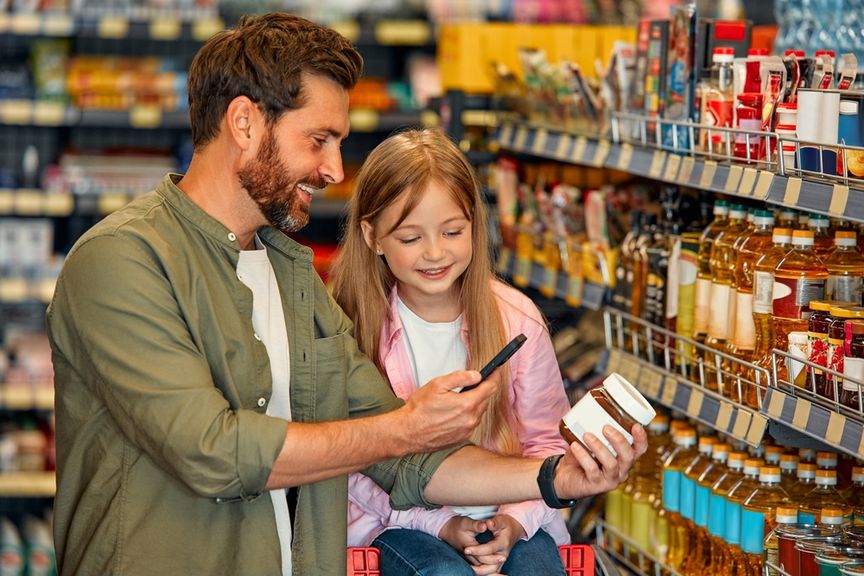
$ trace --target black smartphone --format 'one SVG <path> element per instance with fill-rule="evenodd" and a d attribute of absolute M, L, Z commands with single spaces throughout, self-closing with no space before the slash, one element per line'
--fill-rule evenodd
<path fill-rule="evenodd" d="M 527 338 L 524 334 L 519 334 L 512 340 L 488 363 L 480 370 L 481 378 L 481 382 L 487 378 L 493 371 L 502 365 L 523 345 Z M 463 387 L 459 392 L 465 392 L 476 388 L 479 383 Z"/>

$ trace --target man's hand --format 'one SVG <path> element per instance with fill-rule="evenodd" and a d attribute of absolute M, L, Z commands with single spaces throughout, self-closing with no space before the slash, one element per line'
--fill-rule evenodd
<path fill-rule="evenodd" d="M 606 425 L 603 430 L 604 435 L 618 454 L 617 459 L 596 436 L 589 433 L 584 436 L 584 441 L 594 453 L 594 457 L 577 442 L 572 443 L 569 451 L 561 460 L 556 470 L 554 482 L 557 495 L 561 499 L 579 498 L 612 490 L 627 479 L 630 470 L 635 460 L 647 451 L 647 436 L 643 427 L 637 424 L 631 431 L 635 444 L 631 447 L 623 435 L 612 427 Z"/>
<path fill-rule="evenodd" d="M 468 439 L 478 424 L 498 383 L 498 376 L 494 375 L 483 382 L 476 388 L 464 393 L 456 393 L 453 389 L 477 383 L 481 379 L 478 371 L 458 371 L 431 380 L 408 398 L 404 407 L 406 436 L 414 444 L 410 451 L 415 452 L 426 452 L 453 445 Z"/>
<path fill-rule="evenodd" d="M 464 550 L 465 557 L 474 565 L 475 574 L 481 575 L 498 573 L 508 557 L 513 547 L 525 534 L 523 526 L 513 517 L 502 513 L 484 521 L 487 529 L 493 533 L 493 539 L 483 544 L 474 544 Z"/>

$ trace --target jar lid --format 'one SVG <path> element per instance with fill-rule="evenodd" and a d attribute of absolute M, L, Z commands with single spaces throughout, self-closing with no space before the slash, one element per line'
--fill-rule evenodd
<path fill-rule="evenodd" d="M 864 320 L 858 319 L 854 319 L 848 321 L 846 325 L 849 329 L 853 335 L 864 334 Z M 847 376 L 844 380 L 844 384 L 847 381 L 851 383 L 851 379 Z M 857 384 L 853 389 L 857 392 Z M 862 469 L 862 474 L 864 474 L 864 469 Z"/>
<path fill-rule="evenodd" d="M 858 102 L 851 100 L 840 100 L 839 111 L 840 114 L 857 115 L 859 110 Z"/>
<path fill-rule="evenodd" d="M 804 58 L 805 56 L 805 50 L 788 49 L 784 52 L 784 56 L 794 56 L 800 58 Z"/>
<path fill-rule="evenodd" d="M 816 57 L 824 55 L 830 56 L 830 57 L 834 58 L 836 54 L 833 50 L 823 49 L 819 49 L 821 50 L 816 50 L 815 55 Z"/>
<path fill-rule="evenodd" d="M 619 374 L 612 372 L 603 382 L 604 387 L 610 395 L 621 407 L 632 418 L 644 426 L 648 424 L 655 417 L 656 413 L 654 409 L 632 384 L 631 384 Z"/>
<path fill-rule="evenodd" d="M 811 310 L 820 311 L 828 311 L 834 307 L 842 307 L 851 305 L 851 303 L 842 301 L 834 300 L 811 300 L 808 306 Z"/>
<path fill-rule="evenodd" d="M 833 316 L 845 319 L 864 318 L 864 307 L 856 306 L 840 306 L 831 308 L 830 313 Z"/>

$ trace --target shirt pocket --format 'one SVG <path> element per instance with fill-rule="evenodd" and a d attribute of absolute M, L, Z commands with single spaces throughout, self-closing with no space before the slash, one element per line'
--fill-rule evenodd
<path fill-rule="evenodd" d="M 314 340 L 314 354 L 313 377 L 315 381 L 315 408 L 316 420 L 323 420 L 344 419 L 348 417 L 347 370 L 347 355 L 346 346 L 348 341 L 351 337 L 349 333 L 345 332 L 334 336 Z"/>

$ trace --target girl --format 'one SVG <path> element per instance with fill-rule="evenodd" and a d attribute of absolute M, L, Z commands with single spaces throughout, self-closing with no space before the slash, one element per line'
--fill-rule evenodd
<path fill-rule="evenodd" d="M 486 211 L 474 172 L 458 148 L 439 130 L 410 130 L 389 137 L 372 151 L 359 173 L 340 253 L 332 271 L 334 297 L 355 323 L 355 336 L 362 350 L 374 360 L 398 396 L 405 399 L 430 378 L 459 369 L 479 369 L 519 332 L 527 335 L 527 343 L 496 373 L 501 382 L 472 438 L 477 445 L 505 454 L 545 457 L 568 449 L 558 432 L 558 421 L 570 409 L 548 332 L 541 314 L 527 297 L 494 278 L 490 262 Z M 349 545 L 373 545 L 381 549 L 383 575 L 432 575 L 519 574 L 565 575 L 556 546 L 570 541 L 562 516 L 539 500 L 491 507 L 452 507 L 395 511 L 390 508 L 388 496 L 367 477 L 354 473 L 349 480 Z"/>

